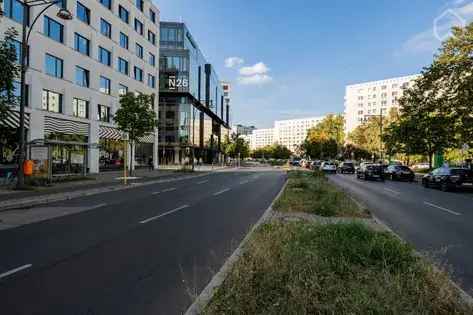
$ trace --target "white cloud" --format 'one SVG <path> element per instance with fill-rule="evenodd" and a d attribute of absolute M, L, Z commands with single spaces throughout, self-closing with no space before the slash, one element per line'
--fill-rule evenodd
<path fill-rule="evenodd" d="M 229 57 L 225 59 L 225 67 L 230 68 L 235 68 L 243 64 L 245 60 L 239 57 Z"/>
<path fill-rule="evenodd" d="M 441 46 L 441 42 L 445 40 L 452 35 L 450 30 L 454 26 L 464 26 L 473 20 L 473 2 L 465 4 L 466 0 L 458 0 L 451 2 L 451 7 L 445 10 L 434 19 L 432 28 L 423 31 L 415 34 L 402 45 L 401 54 L 433 53 Z"/>
<path fill-rule="evenodd" d="M 255 65 L 246 67 L 242 67 L 239 72 L 243 76 L 247 76 L 262 75 L 266 74 L 271 70 L 262 62 L 260 62 L 256 64 Z"/>
<path fill-rule="evenodd" d="M 253 74 L 255 75 L 247 76 L 241 76 L 238 78 L 238 82 L 243 85 L 262 85 L 268 83 L 272 81 L 272 77 L 266 74 Z"/>

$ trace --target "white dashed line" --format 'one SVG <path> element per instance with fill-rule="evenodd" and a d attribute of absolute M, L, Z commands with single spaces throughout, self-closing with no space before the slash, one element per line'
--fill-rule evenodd
<path fill-rule="evenodd" d="M 425 204 L 432 207 L 436 208 L 449 213 L 457 216 L 461 216 L 462 214 L 451 210 L 434 204 L 430 203 L 425 201 L 424 204 Z"/>
<path fill-rule="evenodd" d="M 161 194 L 161 191 L 156 191 L 158 192 L 153 192 L 152 195 L 157 195 Z"/>
<path fill-rule="evenodd" d="M 0 274 L 0 279 L 8 276 L 18 272 L 32 267 L 31 263 L 26 265 L 22 266 L 11 270 L 4 273 Z"/>
<path fill-rule="evenodd" d="M 240 184 L 241 185 L 248 184 L 249 182 L 249 180 L 243 180 L 245 181 L 241 181 Z"/>
<path fill-rule="evenodd" d="M 387 188 L 384 188 L 384 190 L 392 193 L 398 195 L 402 194 L 401 193 L 397 191 Z"/>
<path fill-rule="evenodd" d="M 222 190 L 213 194 L 213 196 L 217 196 L 229 191 L 231 190 L 228 188 L 223 190 Z"/>
<path fill-rule="evenodd" d="M 178 189 L 176 188 L 168 188 L 170 189 L 166 189 L 162 191 L 163 193 L 176 191 Z"/>
<path fill-rule="evenodd" d="M 160 215 L 149 218 L 139 222 L 141 223 L 139 224 L 145 224 L 163 217 L 174 213 L 190 207 L 189 205 L 184 205 L 175 209 L 164 213 Z"/>
<path fill-rule="evenodd" d="M 204 180 L 202 181 L 196 183 L 198 184 L 204 184 L 208 182 L 210 180 Z"/>

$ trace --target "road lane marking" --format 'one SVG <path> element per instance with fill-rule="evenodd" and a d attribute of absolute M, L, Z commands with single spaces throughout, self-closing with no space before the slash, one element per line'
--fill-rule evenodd
<path fill-rule="evenodd" d="M 249 180 L 243 180 L 245 181 L 241 181 L 240 184 L 241 185 L 243 185 L 249 183 Z"/>
<path fill-rule="evenodd" d="M 174 213 L 190 207 L 189 205 L 184 205 L 182 206 L 164 213 L 157 216 L 152 217 L 144 220 L 139 222 L 141 223 L 139 224 L 145 224 L 163 217 Z"/>
<path fill-rule="evenodd" d="M 0 274 L 0 279 L 8 276 L 18 272 L 32 267 L 32 265 L 30 264 L 28 264 L 11 270 L 4 273 Z"/>
<path fill-rule="evenodd" d="M 461 216 L 462 214 L 451 210 L 434 204 L 424 201 L 424 204 L 444 211 L 457 216 Z"/>
<path fill-rule="evenodd" d="M 392 193 L 398 195 L 402 193 L 399 192 L 388 188 L 384 188 L 384 190 Z"/>
<path fill-rule="evenodd" d="M 223 190 L 222 190 L 213 194 L 213 196 L 217 196 L 229 191 L 231 190 L 228 188 Z"/>
<path fill-rule="evenodd" d="M 163 193 L 175 191 L 178 189 L 176 188 L 169 188 L 164 190 L 161 192 Z"/>
<path fill-rule="evenodd" d="M 161 194 L 161 191 L 156 191 L 158 192 L 153 192 L 152 195 L 157 195 Z"/>
<path fill-rule="evenodd" d="M 204 180 L 202 181 L 196 183 L 198 184 L 204 184 L 208 182 L 210 180 Z"/>

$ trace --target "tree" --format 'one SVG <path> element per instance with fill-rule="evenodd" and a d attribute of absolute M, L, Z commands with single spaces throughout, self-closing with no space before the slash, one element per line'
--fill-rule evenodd
<path fill-rule="evenodd" d="M 139 142 L 139 139 L 149 133 L 153 132 L 157 126 L 157 119 L 156 114 L 153 108 L 153 102 L 154 96 L 142 94 L 135 95 L 134 93 L 127 93 L 120 98 L 120 107 L 117 111 L 114 117 L 114 120 L 120 130 L 128 135 L 130 146 L 130 152 L 133 152 L 133 150 L 135 143 Z M 130 174 L 132 171 L 132 166 L 133 156 L 130 160 Z"/>
<path fill-rule="evenodd" d="M 18 104 L 18 100 L 13 93 L 15 92 L 14 81 L 19 73 L 19 67 L 17 63 L 17 58 L 16 51 L 12 44 L 18 33 L 13 29 L 8 29 L 5 33 L 4 39 L 0 41 L 0 117 L 0 121 L 5 119 L 8 112 L 9 107 Z"/>
<path fill-rule="evenodd" d="M 314 127 L 309 130 L 307 137 L 302 146 L 302 149 L 307 156 L 321 158 L 319 159 L 328 158 L 335 158 L 340 153 L 339 150 L 343 145 L 344 141 L 344 120 L 342 115 L 333 115 L 331 114 Z"/>
<path fill-rule="evenodd" d="M 247 141 L 246 141 L 241 137 L 237 134 L 232 134 L 230 137 L 226 135 L 222 144 L 223 152 L 228 156 L 232 158 L 237 158 L 244 159 L 249 157 L 250 151 L 249 145 Z"/>
<path fill-rule="evenodd" d="M 292 152 L 286 147 L 282 145 L 278 144 L 272 144 L 274 145 L 265 146 L 265 147 L 254 150 L 251 154 L 253 158 L 278 159 L 285 160 L 289 159 L 292 154 Z"/>

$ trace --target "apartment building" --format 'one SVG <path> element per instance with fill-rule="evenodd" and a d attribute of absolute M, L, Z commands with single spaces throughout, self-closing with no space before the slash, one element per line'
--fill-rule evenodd
<path fill-rule="evenodd" d="M 29 44 L 27 82 L 26 134 L 27 142 L 49 146 L 52 157 L 52 174 L 65 174 L 79 172 L 95 173 L 121 165 L 124 155 L 122 136 L 113 121 L 114 114 L 119 108 L 119 96 L 127 92 L 155 94 L 154 109 L 158 112 L 158 96 L 159 22 L 160 11 L 150 0 L 68 0 L 49 7 L 33 26 Z M 151 157 L 157 167 L 157 131 L 141 139 L 132 155 L 136 166 L 146 164 Z M 23 14 L 22 5 L 16 0 L 3 0 L 4 15 L 0 24 L 0 34 L 12 26 L 21 33 Z M 18 128 L 18 107 L 13 107 L 10 113 L 10 119 L 3 123 L 13 130 Z M 72 20 L 61 20 L 56 15 L 60 7 L 67 8 L 72 14 Z M 45 6 L 32 7 L 27 17 L 29 25 Z M 21 43 L 15 40 L 14 45 L 19 56 Z M 17 93 L 20 94 L 20 84 L 16 81 Z"/>
<path fill-rule="evenodd" d="M 419 75 L 410 75 L 401 77 L 393 78 L 377 81 L 349 85 L 346 87 L 345 100 L 345 131 L 347 135 L 372 116 L 384 116 L 388 114 L 392 108 L 399 108 L 398 100 L 403 94 L 403 90 L 413 84 L 413 81 L 419 77 Z"/>
<path fill-rule="evenodd" d="M 244 135 L 246 136 L 251 135 L 256 128 L 255 126 L 248 126 L 240 124 L 239 124 L 232 126 L 232 132 L 233 134 Z"/>
<path fill-rule="evenodd" d="M 267 129 L 259 129 L 253 130 L 252 134 L 250 136 L 250 148 L 251 150 L 255 150 L 266 146 L 274 144 L 274 128 L 269 128 Z"/>
<path fill-rule="evenodd" d="M 274 141 L 280 144 L 285 146 L 293 152 L 295 152 L 300 145 L 305 141 L 308 133 L 308 130 L 315 126 L 323 120 L 325 116 L 319 117 L 313 117 L 287 120 L 275 121 L 274 128 Z"/>
<path fill-rule="evenodd" d="M 193 154 L 197 160 L 208 163 L 222 159 L 221 144 L 225 136 L 229 134 L 230 104 L 225 101 L 225 91 L 212 64 L 208 63 L 186 25 L 178 22 L 160 22 L 160 100 L 159 123 L 160 137 L 160 151 L 159 158 L 163 164 L 179 164 L 188 163 Z"/>

